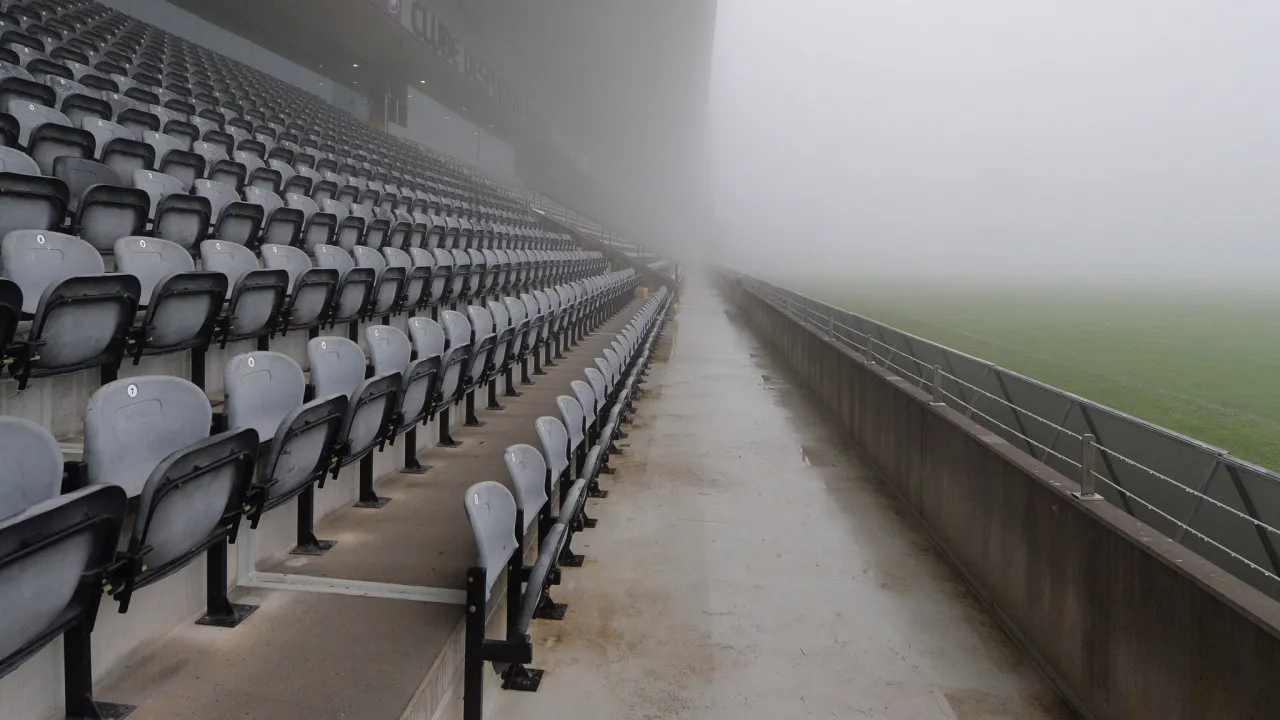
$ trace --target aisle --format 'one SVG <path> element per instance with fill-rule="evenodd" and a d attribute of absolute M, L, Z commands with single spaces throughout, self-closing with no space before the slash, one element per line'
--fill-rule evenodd
<path fill-rule="evenodd" d="M 600 525 L 574 542 L 589 557 L 584 569 L 567 569 L 555 599 L 571 605 L 565 622 L 535 622 L 536 665 L 548 671 L 537 694 L 502 692 L 492 716 L 525 720 L 572 718 L 874 718 L 912 720 L 1060 719 L 1074 717 L 1049 685 L 1002 632 L 852 452 L 840 447 L 803 398 L 798 398 L 745 331 L 729 320 L 720 299 L 702 286 L 690 288 L 666 337 L 614 478 L 606 480 L 610 498 L 592 503 Z"/>

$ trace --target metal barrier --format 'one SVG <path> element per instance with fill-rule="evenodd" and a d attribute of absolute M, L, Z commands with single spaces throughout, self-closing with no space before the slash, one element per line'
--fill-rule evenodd
<path fill-rule="evenodd" d="M 1235 457 L 1221 449 L 881 323 L 749 276 L 740 276 L 742 287 L 838 344 L 930 394 L 936 403 L 946 404 L 1081 485 L 1080 501 L 1105 500 L 1272 597 L 1280 600 L 1280 474 Z"/>

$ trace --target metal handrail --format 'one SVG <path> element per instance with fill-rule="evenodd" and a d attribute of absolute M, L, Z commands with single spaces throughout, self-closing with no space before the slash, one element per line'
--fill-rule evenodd
<path fill-rule="evenodd" d="M 868 362 L 928 393 L 934 403 L 949 407 L 999 435 L 1029 455 L 1080 483 L 1080 501 L 1106 500 L 1178 542 L 1188 546 L 1274 598 L 1280 595 L 1280 474 L 1230 455 L 1227 451 L 865 317 L 753 277 L 741 275 L 741 286 L 828 340 L 863 357 Z"/>

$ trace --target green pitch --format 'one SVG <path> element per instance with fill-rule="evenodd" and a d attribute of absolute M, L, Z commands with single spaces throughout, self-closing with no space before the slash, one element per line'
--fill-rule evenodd
<path fill-rule="evenodd" d="M 1280 468 L 1280 288 L 1205 287 L 1197 283 L 1119 285 L 1047 283 L 885 281 L 831 280 L 781 277 L 778 284 L 970 354 L 1227 450 L 1240 457 L 1273 468 Z"/>

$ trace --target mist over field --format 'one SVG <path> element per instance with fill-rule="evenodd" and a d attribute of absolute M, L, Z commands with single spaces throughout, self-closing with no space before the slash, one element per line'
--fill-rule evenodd
<path fill-rule="evenodd" d="M 719 256 L 739 268 L 777 275 L 985 278 L 1045 276 L 1071 280 L 1182 279 L 1256 283 L 1274 278 L 1280 268 L 1280 84 L 1274 81 L 1280 57 L 1280 4 L 1264 0 L 1140 2 L 1136 0 L 1005 1 L 722 0 L 719 7 L 709 128 Z"/>

